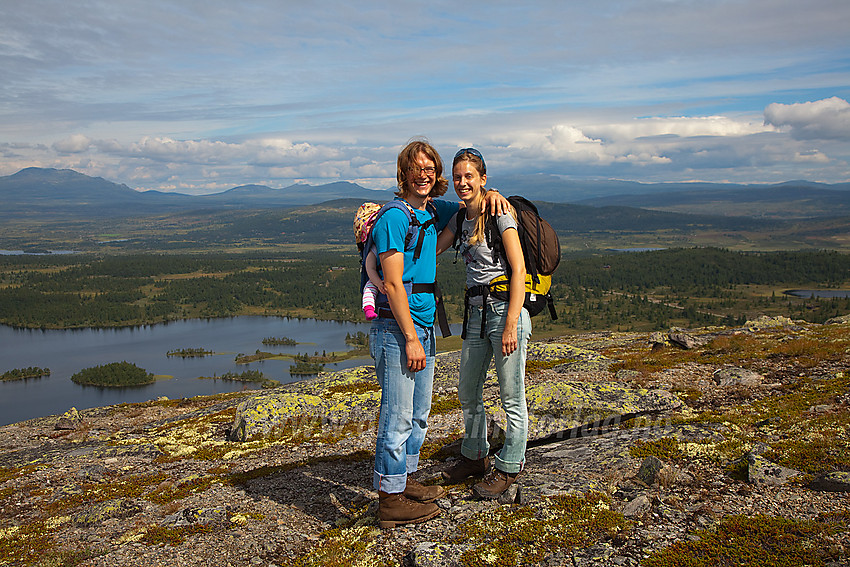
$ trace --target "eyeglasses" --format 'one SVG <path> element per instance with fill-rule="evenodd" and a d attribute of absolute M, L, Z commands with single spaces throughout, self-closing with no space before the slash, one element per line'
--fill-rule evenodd
<path fill-rule="evenodd" d="M 410 166 L 409 171 L 415 175 L 417 175 L 423 172 L 430 177 L 436 173 L 436 168 L 432 166 L 421 167 L 415 166 Z"/>
<path fill-rule="evenodd" d="M 452 162 L 454 162 L 460 157 L 466 154 L 471 155 L 480 159 L 482 168 L 482 175 L 486 173 L 486 163 L 481 153 L 476 149 L 472 147 L 460 149 L 455 155 Z"/>

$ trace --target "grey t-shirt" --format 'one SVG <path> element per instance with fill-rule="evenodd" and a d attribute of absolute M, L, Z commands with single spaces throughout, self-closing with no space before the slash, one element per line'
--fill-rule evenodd
<path fill-rule="evenodd" d="M 466 265 L 466 284 L 468 288 L 478 285 L 487 284 L 496 277 L 507 274 L 509 270 L 506 259 L 499 255 L 494 255 L 494 250 L 488 247 L 485 239 L 473 246 L 469 246 L 469 240 L 475 225 L 475 220 L 468 220 L 465 215 L 465 210 L 461 209 L 457 214 L 464 215 L 461 227 L 460 247 L 459 252 L 462 256 Z M 517 229 L 517 223 L 511 214 L 507 214 L 496 217 L 496 224 L 501 234 L 509 228 Z M 448 223 L 447 227 L 454 235 L 457 224 L 454 216 Z M 482 296 L 470 297 L 470 304 L 478 305 L 482 304 Z"/>

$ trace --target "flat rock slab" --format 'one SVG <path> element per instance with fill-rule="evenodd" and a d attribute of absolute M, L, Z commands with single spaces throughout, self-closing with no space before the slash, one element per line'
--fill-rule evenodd
<path fill-rule="evenodd" d="M 363 424 L 376 419 L 380 402 L 380 393 L 375 380 L 374 367 L 359 367 L 326 375 L 323 379 L 310 381 L 308 386 L 289 389 L 282 388 L 247 398 L 237 406 L 236 414 L 231 428 L 230 439 L 241 441 L 268 434 L 275 428 L 291 427 L 293 431 L 321 428 L 326 426 L 339 427 L 348 424 Z"/>
<path fill-rule="evenodd" d="M 681 408 L 682 402 L 667 390 L 634 388 L 618 383 L 566 382 L 552 380 L 529 386 L 526 391 L 529 419 L 529 439 L 535 439 L 549 436 L 588 424 L 600 422 L 614 425 L 624 418 L 636 415 L 665 413 Z M 505 413 L 498 399 L 485 401 L 485 407 L 497 424 L 504 429 L 506 425 Z"/>
<path fill-rule="evenodd" d="M 312 430 L 325 427 L 365 426 L 378 415 L 380 396 L 373 366 L 364 366 L 323 375 L 319 378 L 290 388 L 279 388 L 247 398 L 238 405 L 229 439 L 242 441 L 268 434 L 277 428 Z M 681 401 L 668 391 L 634 388 L 617 383 L 568 382 L 553 379 L 528 386 L 526 393 L 529 411 L 529 439 L 548 436 L 595 421 L 614 423 L 626 416 L 673 411 L 681 406 Z M 599 354 L 560 344 L 546 344 L 529 349 L 536 360 L 548 360 L 567 364 L 566 360 L 573 360 L 578 364 L 602 364 Z M 457 356 L 438 356 L 436 373 L 443 384 L 453 372 L 455 386 L 457 378 Z M 500 428 L 506 429 L 506 420 L 497 392 L 484 401 L 487 413 Z"/>

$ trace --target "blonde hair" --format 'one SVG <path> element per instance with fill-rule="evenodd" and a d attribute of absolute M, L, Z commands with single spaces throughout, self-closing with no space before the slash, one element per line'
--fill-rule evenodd
<path fill-rule="evenodd" d="M 453 158 L 452 169 L 460 162 L 467 161 L 471 163 L 482 178 L 486 173 L 486 166 L 483 160 L 480 156 L 468 151 L 461 151 Z M 485 239 L 485 233 L 488 217 L 486 214 L 479 214 L 476 219 L 475 225 L 472 233 L 469 239 L 469 245 L 473 246 Z M 515 220 L 517 219 L 517 213 L 511 205 L 510 211 Z M 487 190 L 483 184 L 480 189 L 482 198 Z M 462 208 L 458 214 L 466 214 Z"/>

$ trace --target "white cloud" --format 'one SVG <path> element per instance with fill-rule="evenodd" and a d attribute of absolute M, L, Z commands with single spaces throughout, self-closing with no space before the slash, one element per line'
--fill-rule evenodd
<path fill-rule="evenodd" d="M 585 135 L 581 129 L 574 126 L 560 124 L 552 127 L 548 131 L 536 132 L 527 132 L 518 135 L 515 140 L 507 144 L 507 151 L 523 158 L 544 159 L 586 163 L 610 163 L 615 157 L 609 154 L 602 141 L 598 139 L 593 139 Z"/>
<path fill-rule="evenodd" d="M 828 182 L 848 180 L 850 73 L 846 25 L 850 12 L 848 0 L 743 0 L 716 2 L 653 0 L 578 2 L 543 0 L 530 4 L 496 2 L 473 15 L 438 1 L 434 4 L 362 2 L 327 1 L 322 4 L 253 0 L 237 4 L 224 0 L 80 0 L 73 2 L 26 0 L 0 17 L 0 175 L 28 166 L 71 167 L 139 187 L 212 191 L 252 182 L 280 186 L 299 180 L 357 179 L 373 186 L 393 186 L 396 152 L 408 137 L 424 133 L 446 154 L 460 145 L 477 145 L 489 155 L 494 173 L 537 172 L 646 180 L 725 179 L 757 182 L 807 177 Z M 790 94 L 805 102 L 788 105 Z"/>
<path fill-rule="evenodd" d="M 768 105 L 764 112 L 765 118 L 765 123 L 780 127 L 790 127 L 791 135 L 797 139 L 823 139 L 850 140 L 850 103 L 838 97 L 832 97 L 827 99 L 790 105 L 775 103 Z"/>
<path fill-rule="evenodd" d="M 753 120 L 735 119 L 724 116 L 696 116 L 684 117 L 656 117 L 637 119 L 628 122 L 584 127 L 586 131 L 592 136 L 611 141 L 625 141 L 657 137 L 673 137 L 686 138 L 704 136 L 721 136 L 728 137 L 743 136 L 773 130 Z"/>
<path fill-rule="evenodd" d="M 689 156 L 688 160 L 695 159 L 705 160 L 709 152 L 716 154 L 714 150 L 719 144 L 730 145 L 737 139 L 775 130 L 750 119 L 737 119 L 721 116 L 701 117 L 652 117 L 620 122 L 584 126 L 556 125 L 544 131 L 524 132 L 511 141 L 505 144 L 508 151 L 526 159 L 532 159 L 539 163 L 547 160 L 553 164 L 562 161 L 601 168 L 612 164 L 649 165 L 674 165 Z"/>
<path fill-rule="evenodd" d="M 54 143 L 53 147 L 57 152 L 71 154 L 84 152 L 90 148 L 93 142 L 88 137 L 81 134 L 74 134 L 68 138 Z"/>
<path fill-rule="evenodd" d="M 811 150 L 813 151 L 801 152 L 796 152 L 793 158 L 796 163 L 809 163 L 822 164 L 829 163 L 830 161 L 829 157 L 817 150 Z"/>

